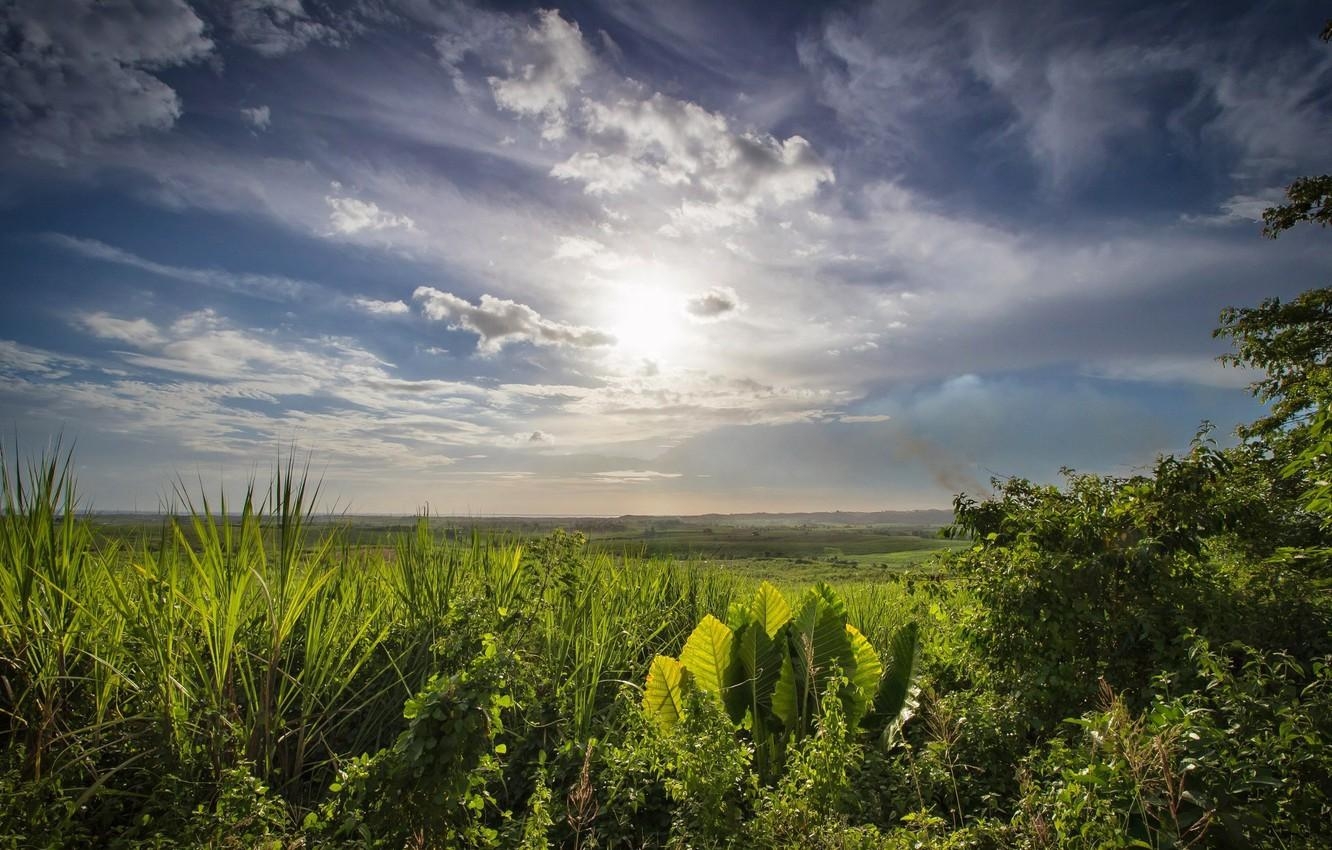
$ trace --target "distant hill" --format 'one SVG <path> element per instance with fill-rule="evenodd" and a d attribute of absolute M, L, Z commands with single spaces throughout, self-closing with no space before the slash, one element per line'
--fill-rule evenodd
<path fill-rule="evenodd" d="M 587 531 L 612 530 L 651 526 L 710 526 L 755 527 L 783 526 L 896 527 L 915 529 L 943 527 L 952 523 L 952 511 L 940 509 L 865 512 L 839 511 L 780 513 L 757 512 L 732 514 L 585 516 L 532 515 L 432 516 L 431 522 L 449 525 L 536 530 L 563 526 Z M 313 523 L 347 523 L 367 529 L 407 530 L 414 526 L 417 517 L 408 515 L 366 514 L 317 514 L 311 518 Z M 146 512 L 105 511 L 93 514 L 100 525 L 122 527 L 147 527 L 160 523 L 165 515 Z"/>
<path fill-rule="evenodd" d="M 954 518 L 951 510 L 937 509 L 861 512 L 844 511 L 789 513 L 766 513 L 708 514 L 666 517 L 645 515 L 625 515 L 618 518 L 621 522 L 638 523 L 664 519 L 675 519 L 684 523 L 746 525 L 830 525 L 845 526 L 849 525 L 923 527 L 939 527 L 951 524 Z"/>

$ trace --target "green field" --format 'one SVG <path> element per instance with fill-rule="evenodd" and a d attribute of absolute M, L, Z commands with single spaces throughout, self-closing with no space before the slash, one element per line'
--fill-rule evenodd
<path fill-rule="evenodd" d="M 431 518 L 426 523 L 440 538 L 465 543 L 476 537 L 515 542 L 537 540 L 559 529 L 585 534 L 591 550 L 623 558 L 671 560 L 705 564 L 745 576 L 792 582 L 885 580 L 904 570 L 930 570 L 936 553 L 966 549 L 967 541 L 940 539 L 941 525 L 836 522 L 836 514 L 791 516 L 773 515 L 758 521 L 744 517 L 502 518 Z M 310 517 L 310 529 L 335 533 L 347 545 L 388 553 L 401 535 L 415 533 L 419 518 L 351 516 L 328 518 Z M 166 518 L 123 515 L 98 515 L 91 518 L 98 537 L 107 542 L 154 546 Z M 937 521 L 939 512 L 924 512 Z M 809 521 L 814 516 L 826 517 L 826 521 Z"/>

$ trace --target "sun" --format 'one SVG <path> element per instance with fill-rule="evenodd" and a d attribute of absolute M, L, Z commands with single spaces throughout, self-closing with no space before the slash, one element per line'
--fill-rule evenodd
<path fill-rule="evenodd" d="M 660 363 L 673 361 L 683 353 L 686 324 L 683 296 L 649 276 L 616 284 L 608 301 L 606 328 L 616 339 L 616 349 L 626 354 Z"/>

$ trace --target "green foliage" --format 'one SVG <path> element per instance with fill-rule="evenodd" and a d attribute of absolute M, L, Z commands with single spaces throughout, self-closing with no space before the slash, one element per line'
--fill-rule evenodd
<path fill-rule="evenodd" d="M 253 775 L 250 765 L 242 765 L 224 772 L 215 802 L 211 805 L 198 805 L 184 830 L 193 843 L 223 850 L 248 850 L 252 848 L 285 848 L 296 836 L 289 809 L 285 802 L 271 794 L 270 789 Z M 168 837 L 159 830 L 158 837 Z"/>
<path fill-rule="evenodd" d="M 672 845 L 681 846 L 724 847 L 736 843 L 754 790 L 754 776 L 750 770 L 751 752 L 744 742 L 732 734 L 731 725 L 715 697 L 692 685 L 686 685 L 684 722 L 668 731 L 664 745 L 671 756 L 663 778 L 667 796 L 674 804 L 671 828 Z"/>
<path fill-rule="evenodd" d="M 1082 733 L 1076 741 L 1056 740 L 1031 760 L 1018 822 L 1027 834 L 1044 835 L 1059 847 L 1318 847 L 1332 804 L 1332 760 L 1328 746 L 1332 723 L 1327 712 L 1332 676 L 1325 660 L 1316 661 L 1309 670 L 1283 654 L 1265 654 L 1236 644 L 1223 654 L 1198 641 L 1191 652 L 1199 687 L 1174 696 L 1169 680 L 1163 680 L 1152 703 L 1135 715 L 1122 698 L 1103 686 L 1101 707 L 1072 722 Z"/>
<path fill-rule="evenodd" d="M 846 813 L 853 805 L 854 790 L 850 780 L 851 769 L 861 761 L 860 747 L 855 743 L 854 728 L 847 722 L 841 692 L 850 684 L 844 677 L 832 677 L 822 695 L 815 733 L 803 739 L 792 749 L 786 771 L 774 787 L 763 790 L 756 804 L 753 818 L 747 825 L 748 846 L 780 848 L 795 847 L 844 846 L 848 824 Z"/>
<path fill-rule="evenodd" d="M 1035 729 L 1044 729 L 1088 705 L 1102 677 L 1125 689 L 1141 691 L 1159 670 L 1172 668 L 1183 656 L 1177 638 L 1189 627 L 1207 625 L 1218 600 L 1217 576 L 1203 565 L 1204 540 L 1225 527 L 1225 517 L 1213 509 L 1209 494 L 1216 481 L 1227 473 L 1226 459 L 1201 441 L 1186 458 L 1162 457 L 1152 476 L 1117 479 L 1087 475 L 1071 476 L 1065 491 L 1015 478 L 1003 483 L 997 496 L 982 504 L 960 497 L 956 504 L 959 526 L 971 533 L 978 545 L 953 563 L 977 599 L 964 636 L 1007 687 L 1015 688 L 1032 713 Z"/>
<path fill-rule="evenodd" d="M 1175 698 L 1195 720 L 1183 764 L 1196 774 L 1195 787 L 1198 798 L 1214 810 L 1218 842 L 1233 846 L 1318 846 L 1325 838 L 1325 825 L 1332 814 L 1332 659 L 1322 657 L 1302 662 L 1284 652 L 1264 652 L 1235 643 L 1218 650 L 1199 640 L 1191 650 L 1198 680 Z M 1167 699 L 1174 685 L 1165 682 L 1161 699 Z"/>
<path fill-rule="evenodd" d="M 1064 489 L 1010 479 L 987 501 L 957 500 L 957 529 L 973 541 L 942 573 L 808 590 L 794 606 L 769 582 L 735 605 L 737 578 L 698 565 L 654 562 L 589 550 L 584 536 L 560 532 L 530 543 L 436 534 L 424 520 L 395 543 L 393 557 L 308 531 L 314 489 L 290 462 L 267 493 L 252 487 L 237 512 L 203 501 L 152 541 L 102 545 L 77 510 L 67 454 L 5 474 L 0 532 L 0 847 L 466 846 L 851 848 L 1319 846 L 1332 811 L 1332 600 L 1327 595 L 1330 414 L 1321 406 L 1321 327 L 1304 327 L 1278 304 L 1267 318 L 1235 314 L 1242 355 L 1294 380 L 1272 385 L 1272 400 L 1315 399 L 1274 429 L 1221 452 L 1202 433 L 1191 451 L 1128 479 L 1070 475 Z M 870 747 L 860 728 L 881 732 L 886 747 Z"/>
<path fill-rule="evenodd" d="M 430 844 L 442 842 L 450 846 L 495 847 L 500 832 L 492 825 L 497 805 L 491 789 L 501 778 L 500 759 L 505 753 L 503 714 L 516 705 L 509 689 L 517 657 L 501 648 L 494 635 L 483 635 L 480 652 L 462 669 L 450 674 L 431 676 L 424 689 L 407 700 L 402 712 L 409 724 L 392 747 L 382 750 L 336 784 L 335 791 L 343 795 L 342 801 L 306 822 L 308 828 L 318 829 L 328 825 L 334 835 L 371 834 L 387 846 L 413 836 Z"/>
<path fill-rule="evenodd" d="M 764 581 L 749 605 L 731 605 L 730 626 L 711 616 L 705 617 L 688 637 L 678 662 L 659 656 L 650 669 L 643 700 L 644 711 L 668 730 L 687 716 L 678 697 L 681 676 L 723 707 L 754 743 L 759 774 L 765 782 L 771 782 L 781 764 L 787 745 L 810 734 L 822 709 L 821 696 L 835 680 L 845 723 L 855 730 L 878 696 L 890 728 L 895 730 L 907 716 L 918 638 L 915 624 L 904 627 L 893 640 L 894 662 L 886 678 L 877 652 L 861 632 L 847 622 L 846 606 L 827 585 L 817 585 L 805 594 L 793 615 L 781 592 Z"/>
<path fill-rule="evenodd" d="M 729 627 L 711 615 L 707 615 L 691 633 L 680 653 L 680 663 L 689 673 L 700 690 L 722 699 L 729 695 L 728 691 L 739 677 L 733 666 L 736 660 L 732 650 L 734 635 Z"/>
<path fill-rule="evenodd" d="M 916 680 L 916 666 L 920 655 L 919 651 L 920 639 L 918 625 L 913 622 L 905 625 L 894 634 L 890 646 L 890 662 L 887 675 L 882 678 L 876 702 L 885 718 L 882 735 L 884 748 L 889 750 L 896 741 L 904 724 L 909 720 L 917 705 L 916 697 L 919 690 Z"/>
<path fill-rule="evenodd" d="M 1332 288 L 1310 289 L 1285 303 L 1276 298 L 1267 298 L 1256 307 L 1224 309 L 1214 336 L 1231 338 L 1236 350 L 1221 357 L 1223 363 L 1260 369 L 1266 374 L 1252 385 L 1253 392 L 1262 401 L 1270 404 L 1270 413 L 1239 431 L 1244 436 L 1274 436 L 1284 428 L 1302 423 L 1311 411 L 1332 401 L 1332 368 L 1328 365 L 1332 351 Z"/>
<path fill-rule="evenodd" d="M 644 691 L 643 708 L 647 715 L 663 726 L 669 728 L 675 726 L 683 717 L 683 676 L 684 668 L 681 662 L 667 656 L 657 656 L 650 667 Z"/>
<path fill-rule="evenodd" d="M 1215 813 L 1193 787 L 1192 764 L 1184 761 L 1189 740 L 1197 735 L 1195 717 L 1179 704 L 1156 704 L 1139 718 L 1132 715 L 1123 700 L 1105 687 L 1102 708 L 1072 722 L 1082 729 L 1081 739 L 1072 745 L 1056 739 L 1034 768 L 1049 779 L 1038 787 L 1028 779 L 1028 795 L 1023 804 L 1024 825 L 1030 830 L 1050 830 L 1056 846 L 1072 848 L 1185 847 L 1199 840 L 1209 831 Z"/>
<path fill-rule="evenodd" d="M 1263 234 L 1271 238 L 1301 222 L 1312 222 L 1324 226 L 1332 225 L 1332 174 L 1297 178 L 1286 190 L 1287 203 L 1266 209 L 1263 214 L 1264 227 Z M 1332 31 L 1331 25 L 1324 33 Z"/>

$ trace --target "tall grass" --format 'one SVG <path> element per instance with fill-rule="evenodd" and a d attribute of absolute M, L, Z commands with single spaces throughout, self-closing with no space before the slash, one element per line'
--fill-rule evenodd
<path fill-rule="evenodd" d="M 435 532 L 425 518 L 388 549 L 350 546 L 337 527 L 312 533 L 310 521 L 319 490 L 293 461 L 278 467 L 268 488 L 250 485 L 238 505 L 181 492 L 182 515 L 168 518 L 157 535 L 132 544 L 98 542 L 93 518 L 80 514 L 69 453 L 57 449 L 24 466 L 0 454 L 4 470 L 0 534 L 0 731 L 5 737 L 0 768 L 31 784 L 53 779 L 82 803 L 96 800 L 134 809 L 167 780 L 199 799 L 229 771 L 242 766 L 298 806 L 324 794 L 335 770 L 349 759 L 385 747 L 404 727 L 403 702 L 457 657 L 459 643 L 480 630 L 495 633 L 527 657 L 536 673 L 536 696 L 525 712 L 539 747 L 577 750 L 618 723 L 616 695 L 626 682 L 639 684 L 654 653 L 678 651 L 690 629 L 705 613 L 726 614 L 737 580 L 701 566 L 588 553 L 580 537 L 560 534 L 530 545 L 496 536 L 454 540 Z"/>

